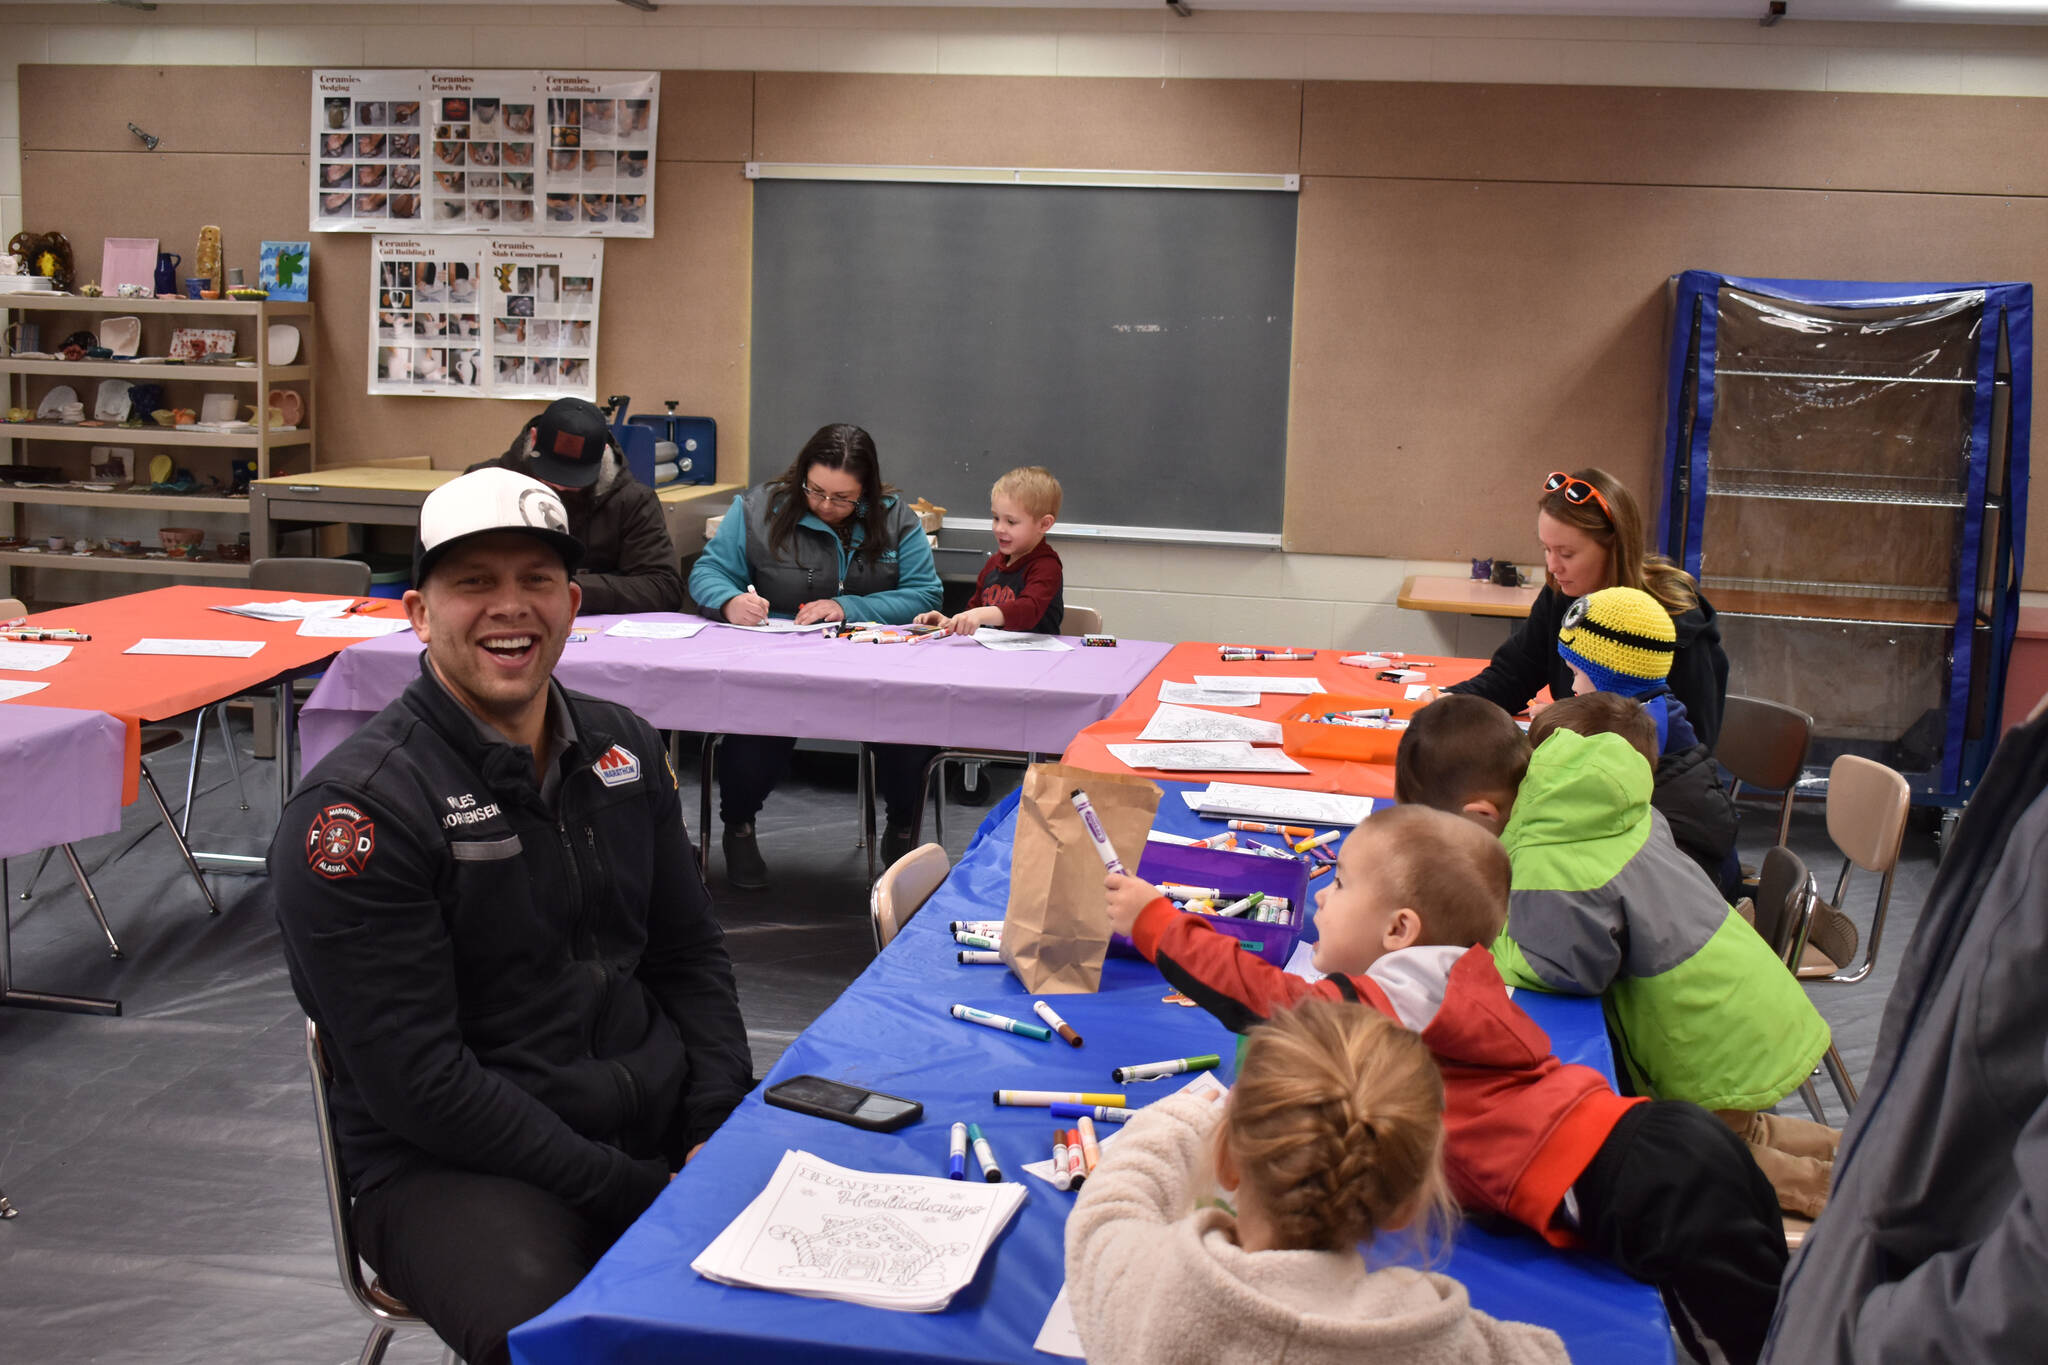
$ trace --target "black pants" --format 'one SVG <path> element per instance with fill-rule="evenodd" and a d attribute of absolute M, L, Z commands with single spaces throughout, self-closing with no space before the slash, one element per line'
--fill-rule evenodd
<path fill-rule="evenodd" d="M 753 821 L 770 793 L 788 773 L 796 740 L 790 737 L 728 734 L 720 744 L 716 760 L 720 799 L 720 818 L 727 826 Z M 900 744 L 875 744 L 876 782 L 890 825 L 909 826 L 917 809 L 918 790 L 925 765 L 938 750 L 932 746 Z"/>
<path fill-rule="evenodd" d="M 1714 1114 L 1687 1102 L 1655 1101 L 1630 1107 L 1572 1189 L 1579 1203 L 1580 1230 L 1592 1249 L 1632 1276 L 1660 1287 L 1682 1339 L 1699 1356 L 1697 1335 L 1704 1335 L 1732 1361 L 1750 1365 L 1758 1359 L 1770 1326 L 1788 1256 L 1776 1195 L 1741 1140 Z"/>
<path fill-rule="evenodd" d="M 549 1307 L 575 1286 L 616 1238 L 616 1230 L 600 1230 L 555 1197 L 523 1181 L 433 1165 L 401 1174 L 356 1199 L 350 1216 L 360 1252 L 388 1290 L 401 1299 L 470 1365 L 505 1365 L 510 1359 L 506 1338 L 510 1330 Z"/>

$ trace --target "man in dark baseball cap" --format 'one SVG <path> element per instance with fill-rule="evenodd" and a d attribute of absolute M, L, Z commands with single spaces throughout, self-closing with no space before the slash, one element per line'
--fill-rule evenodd
<path fill-rule="evenodd" d="M 601 409 L 582 399 L 562 398 L 526 423 L 505 455 L 471 468 L 501 467 L 542 481 L 560 494 L 569 532 L 584 545 L 584 558 L 575 575 L 583 594 L 583 612 L 594 615 L 680 610 L 684 597 L 679 563 L 655 490 L 633 478 Z"/>

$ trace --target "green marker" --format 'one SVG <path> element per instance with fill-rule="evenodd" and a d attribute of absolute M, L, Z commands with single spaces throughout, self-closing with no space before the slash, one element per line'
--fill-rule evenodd
<path fill-rule="evenodd" d="M 1121 1084 L 1137 1081 L 1151 1080 L 1189 1072 L 1211 1070 L 1220 1066 L 1220 1056 L 1215 1053 L 1116 1068 L 1112 1072 L 1114 1082 Z"/>
<path fill-rule="evenodd" d="M 1049 1041 L 1052 1035 L 1050 1030 L 1040 1025 L 1030 1023 L 959 1004 L 953 1004 L 949 1011 L 955 1018 L 1042 1041 Z"/>

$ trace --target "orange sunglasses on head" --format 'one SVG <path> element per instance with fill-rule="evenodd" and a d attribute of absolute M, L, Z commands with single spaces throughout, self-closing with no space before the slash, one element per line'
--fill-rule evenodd
<path fill-rule="evenodd" d="M 1546 493 L 1561 492 L 1566 501 L 1573 505 L 1582 505 L 1590 500 L 1598 506 L 1612 526 L 1616 521 L 1613 511 L 1599 490 L 1585 480 L 1574 477 L 1563 471 L 1554 471 L 1546 477 L 1543 487 Z"/>

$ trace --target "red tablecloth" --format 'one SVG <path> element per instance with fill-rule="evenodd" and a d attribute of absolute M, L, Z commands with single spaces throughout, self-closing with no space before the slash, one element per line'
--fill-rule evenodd
<path fill-rule="evenodd" d="M 1332 693 L 1397 698 L 1403 694 L 1402 685 L 1376 681 L 1376 670 L 1339 663 L 1353 650 L 1318 650 L 1313 661 L 1221 662 L 1216 643 L 1189 642 L 1176 645 L 1110 716 L 1083 729 L 1064 753 L 1063 762 L 1108 773 L 1132 771 L 1104 747 L 1111 743 L 1135 743 L 1157 707 L 1161 682 L 1192 682 L 1197 675 L 1238 677 L 1273 676 L 1314 676 Z M 1251 773 L 1136 770 L 1148 778 L 1185 781 L 1207 779 L 1389 798 L 1394 794 L 1394 766 L 1309 757 L 1296 757 L 1309 773 Z M 1425 670 L 1432 685 L 1442 686 L 1469 678 L 1484 668 L 1486 660 L 1417 655 L 1412 658 L 1433 665 Z M 1268 692 L 1257 707 L 1219 709 L 1219 713 L 1278 721 L 1301 696 Z"/>
<path fill-rule="evenodd" d="M 346 638 L 298 636 L 296 622 L 265 622 L 209 609 L 214 606 L 289 599 L 307 594 L 257 591 L 244 587 L 173 586 L 40 613 L 29 618 L 30 625 L 71 628 L 91 634 L 91 641 L 73 644 L 64 662 L 34 674 L 7 674 L 49 684 L 44 689 L 4 704 L 43 706 L 102 711 L 125 721 L 129 732 L 123 802 L 132 802 L 137 794 L 140 724 L 159 721 L 259 688 L 283 675 L 316 665 L 355 641 Z M 130 655 L 124 651 L 142 638 L 183 638 L 264 641 L 264 648 L 248 658 Z M 387 614 L 400 609 L 395 602 L 381 601 L 377 609 Z"/>

